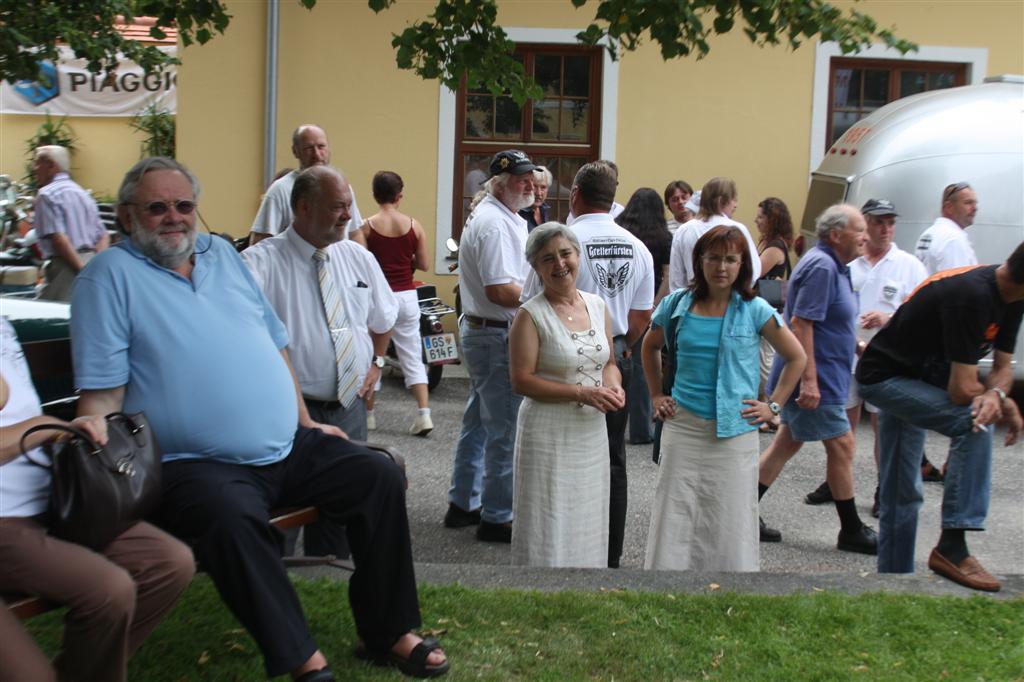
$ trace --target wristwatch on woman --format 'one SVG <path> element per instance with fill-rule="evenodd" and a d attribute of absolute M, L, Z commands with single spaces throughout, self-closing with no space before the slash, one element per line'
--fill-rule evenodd
<path fill-rule="evenodd" d="M 767 404 L 770 410 L 773 415 L 779 415 L 781 411 L 781 407 L 777 402 L 773 401 L 768 401 Z"/>

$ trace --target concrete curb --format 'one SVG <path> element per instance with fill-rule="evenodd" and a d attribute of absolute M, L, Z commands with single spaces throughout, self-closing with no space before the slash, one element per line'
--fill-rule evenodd
<path fill-rule="evenodd" d="M 700 594 L 724 593 L 782 595 L 827 591 L 854 595 L 881 592 L 935 596 L 969 597 L 975 595 L 1003 600 L 1015 600 L 1024 597 L 1024 574 L 997 575 L 1003 586 L 999 593 L 990 593 L 971 590 L 931 573 L 924 574 L 828 573 L 761 572 L 757 573 L 699 573 L 675 571 L 648 571 L 637 569 L 563 569 L 485 565 L 419 563 L 415 567 L 418 582 L 435 585 L 456 585 L 484 589 L 517 589 L 547 592 L 570 591 L 625 591 Z M 348 580 L 349 573 L 328 567 L 292 569 L 294 574 L 306 578 L 325 577 L 336 580 Z"/>

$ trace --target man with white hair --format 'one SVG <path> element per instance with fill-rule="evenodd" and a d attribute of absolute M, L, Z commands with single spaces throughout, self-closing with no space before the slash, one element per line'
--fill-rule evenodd
<path fill-rule="evenodd" d="M 546 201 L 549 188 L 553 181 L 552 171 L 543 166 L 538 166 L 534 172 L 534 188 L 535 200 L 533 205 L 518 212 L 527 222 L 528 233 L 539 225 L 549 221 L 550 217 L 551 206 Z"/>
<path fill-rule="evenodd" d="M 302 171 L 313 166 L 330 164 L 331 154 L 327 133 L 317 125 L 303 124 L 296 128 L 292 136 L 292 153 L 299 162 L 300 166 L 298 170 L 293 170 L 276 180 L 267 190 L 250 230 L 250 245 L 256 244 L 261 240 L 284 231 L 292 224 L 293 215 L 290 203 L 291 192 L 298 174 Z M 350 219 L 346 226 L 347 237 L 365 246 L 365 239 L 361 233 L 362 218 L 356 203 L 353 189 L 353 197 L 350 213 Z"/>
<path fill-rule="evenodd" d="M 799 384 L 784 407 L 770 402 L 771 411 L 781 416 L 781 424 L 770 446 L 760 455 L 759 499 L 776 479 L 788 461 L 809 441 L 822 441 L 826 452 L 827 479 L 841 525 L 836 549 L 873 555 L 877 553 L 876 531 L 862 523 L 855 506 L 853 468 L 855 442 L 845 409 L 855 354 L 864 344 L 856 339 L 856 325 L 858 308 L 847 265 L 862 253 L 866 224 L 860 211 L 852 205 L 838 204 L 825 209 L 816 220 L 817 244 L 805 254 L 792 273 L 783 316 L 806 353 L 807 361 Z M 777 355 L 766 390 L 770 394 L 779 379 L 785 361 Z M 761 522 L 761 541 L 778 542 L 782 534 Z"/>
<path fill-rule="evenodd" d="M 36 148 L 32 169 L 39 189 L 36 199 L 34 225 L 43 257 L 49 259 L 44 268 L 45 282 L 39 292 L 39 298 L 57 301 L 70 301 L 72 285 L 76 276 L 94 255 L 109 246 L 109 237 L 100 219 L 95 200 L 69 176 L 70 158 L 66 148 L 54 144 Z"/>
<path fill-rule="evenodd" d="M 534 165 L 524 152 L 512 149 L 496 153 L 490 164 L 490 177 L 485 186 L 487 194 L 473 211 L 462 234 L 459 252 L 460 291 L 464 313 L 459 332 L 471 383 L 470 392 L 455 453 L 448 508 L 444 521 L 445 527 L 456 528 L 479 524 L 477 539 L 490 542 L 511 543 L 513 487 L 513 456 L 516 421 L 521 397 L 512 393 L 509 370 L 508 329 L 517 311 L 522 287 L 530 269 L 525 257 L 527 226 L 519 211 L 534 205 Z"/>

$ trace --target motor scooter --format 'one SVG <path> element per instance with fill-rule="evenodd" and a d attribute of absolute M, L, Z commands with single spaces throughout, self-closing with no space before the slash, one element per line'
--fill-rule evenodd
<path fill-rule="evenodd" d="M 459 363 L 459 353 L 454 333 L 444 332 L 443 318 L 457 311 L 437 297 L 435 286 L 417 282 L 416 292 L 420 309 L 420 331 L 422 342 L 422 359 L 427 368 L 428 390 L 433 391 L 441 381 L 444 365 Z M 384 358 L 385 366 L 395 369 L 401 369 L 393 341 L 389 346 Z"/>

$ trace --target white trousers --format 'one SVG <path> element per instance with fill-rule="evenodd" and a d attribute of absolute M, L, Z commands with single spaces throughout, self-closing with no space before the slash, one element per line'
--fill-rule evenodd
<path fill-rule="evenodd" d="M 420 318 L 420 310 L 416 290 L 393 292 L 399 304 L 399 311 L 391 337 L 394 343 L 400 366 L 404 376 L 404 381 L 407 388 L 416 384 L 427 384 L 427 376 L 425 366 L 422 360 L 422 343 L 419 326 Z"/>

